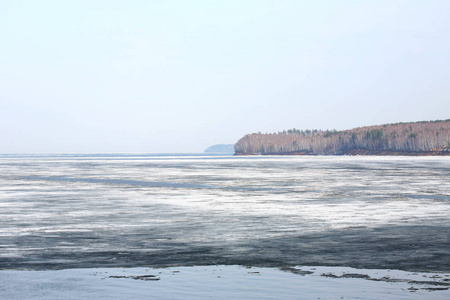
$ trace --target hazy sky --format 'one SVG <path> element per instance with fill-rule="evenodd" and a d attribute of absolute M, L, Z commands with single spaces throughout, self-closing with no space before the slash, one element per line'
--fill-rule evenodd
<path fill-rule="evenodd" d="M 243 0 L 177 1 L 94 1 L 0 0 L 0 153 L 111 152 L 201 152 L 210 145 L 221 143 L 234 143 L 245 134 L 255 132 L 273 132 L 289 128 L 346 129 L 365 125 L 450 118 L 450 0 L 396 1 L 282 1 Z"/>

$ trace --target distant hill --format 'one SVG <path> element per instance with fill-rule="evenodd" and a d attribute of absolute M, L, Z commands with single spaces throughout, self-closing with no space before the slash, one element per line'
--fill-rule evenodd
<path fill-rule="evenodd" d="M 329 130 L 303 130 L 293 129 L 281 132 L 269 134 L 255 133 L 244 136 L 235 145 L 236 155 L 250 155 L 254 154 L 267 155 L 390 155 L 450 155 L 449 149 L 450 145 L 450 119 L 444 120 L 389 124 L 361 127 L 343 131 Z"/>
<path fill-rule="evenodd" d="M 204 153 L 217 154 L 234 154 L 235 152 L 234 145 L 232 144 L 217 144 L 219 145 L 214 145 L 208 148 L 204 151 Z"/>

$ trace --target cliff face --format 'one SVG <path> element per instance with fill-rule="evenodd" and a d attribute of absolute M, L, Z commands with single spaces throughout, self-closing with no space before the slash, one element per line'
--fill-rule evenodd
<path fill-rule="evenodd" d="M 355 155 L 359 154 L 364 155 L 372 154 L 377 155 L 450 155 L 449 149 L 450 143 L 450 118 L 449 120 L 390 124 L 363 127 L 342 131 L 300 130 L 294 129 L 272 134 L 249 134 L 240 139 L 235 145 L 236 155 L 243 155 L 259 154 L 266 155 L 275 154 L 296 155 L 342 155 L 346 154 Z"/>

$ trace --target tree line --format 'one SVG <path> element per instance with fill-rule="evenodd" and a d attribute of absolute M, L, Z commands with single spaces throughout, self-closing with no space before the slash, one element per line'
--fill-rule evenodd
<path fill-rule="evenodd" d="M 260 154 L 264 155 L 271 154 L 294 154 L 298 153 L 316 155 L 340 155 L 347 154 L 353 150 L 412 152 L 447 151 L 450 146 L 450 119 L 446 120 L 425 121 L 410 123 L 400 123 L 369 126 L 340 131 L 334 130 L 304 130 L 292 129 L 276 133 L 255 133 L 244 136 L 235 145 L 235 150 L 237 155 Z"/>

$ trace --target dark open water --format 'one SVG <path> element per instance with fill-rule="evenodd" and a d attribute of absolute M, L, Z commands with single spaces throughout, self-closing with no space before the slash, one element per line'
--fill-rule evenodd
<path fill-rule="evenodd" d="M 348 266 L 366 268 L 386 268 L 427 271 L 450 271 L 450 157 L 236 157 L 226 156 L 102 155 L 26 156 L 0 155 L 0 269 L 56 269 L 60 268 L 213 265 L 217 264 L 262 266 L 313 265 Z"/>

